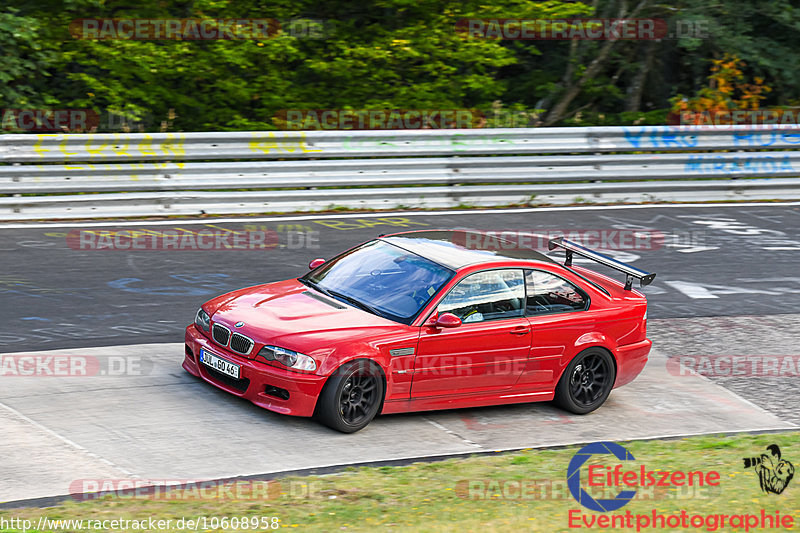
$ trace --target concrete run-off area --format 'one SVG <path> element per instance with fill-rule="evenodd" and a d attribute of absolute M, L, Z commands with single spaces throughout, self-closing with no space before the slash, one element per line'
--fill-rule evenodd
<path fill-rule="evenodd" d="M 64 369 L 77 357 L 89 376 L 3 376 L 0 397 L 1 465 L 0 501 L 5 502 L 70 494 L 78 480 L 163 479 L 195 480 L 224 478 L 350 464 L 589 442 L 731 432 L 789 429 L 795 426 L 706 378 L 695 374 L 677 375 L 667 370 L 667 355 L 655 351 L 643 374 L 631 384 L 614 391 L 604 406 L 588 416 L 571 415 L 546 403 L 382 416 L 356 435 L 339 434 L 308 419 L 283 416 L 265 411 L 193 377 L 180 369 L 184 346 L 172 343 L 35 352 L 27 356 L 61 358 Z"/>

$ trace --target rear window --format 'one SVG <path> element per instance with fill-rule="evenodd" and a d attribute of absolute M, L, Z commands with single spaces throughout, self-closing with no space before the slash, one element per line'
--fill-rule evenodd
<path fill-rule="evenodd" d="M 526 274 L 526 291 L 527 295 L 526 312 L 528 316 L 584 310 L 588 307 L 589 299 L 585 292 L 563 278 L 547 272 L 536 270 L 528 270 Z"/>

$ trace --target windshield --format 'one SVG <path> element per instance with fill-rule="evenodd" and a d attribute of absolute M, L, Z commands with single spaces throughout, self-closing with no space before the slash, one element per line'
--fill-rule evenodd
<path fill-rule="evenodd" d="M 429 260 L 382 241 L 375 240 L 345 253 L 305 276 L 300 280 L 359 307 L 396 321 L 409 324 L 446 282 L 453 276 L 454 272 Z"/>

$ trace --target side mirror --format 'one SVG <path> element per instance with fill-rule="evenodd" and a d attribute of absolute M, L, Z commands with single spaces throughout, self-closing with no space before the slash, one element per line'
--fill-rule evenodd
<path fill-rule="evenodd" d="M 309 263 L 309 269 L 312 270 L 320 266 L 326 262 L 326 260 L 322 258 L 316 258 Z"/>
<path fill-rule="evenodd" d="M 448 312 L 438 315 L 433 325 L 438 328 L 455 328 L 461 326 L 462 320 L 455 315 Z"/>

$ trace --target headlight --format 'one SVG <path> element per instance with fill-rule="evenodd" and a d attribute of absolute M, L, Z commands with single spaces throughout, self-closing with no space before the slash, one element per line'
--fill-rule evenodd
<path fill-rule="evenodd" d="M 269 361 L 276 361 L 290 368 L 307 371 L 315 371 L 317 367 L 316 361 L 308 355 L 275 346 L 265 345 L 259 352 L 257 356 Z"/>
<path fill-rule="evenodd" d="M 195 324 L 204 331 L 208 332 L 210 328 L 210 317 L 201 307 L 197 313 L 195 319 Z"/>

